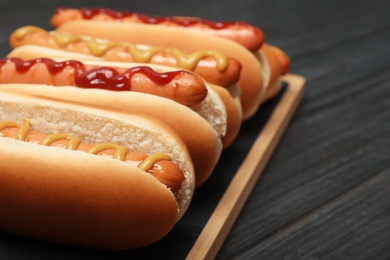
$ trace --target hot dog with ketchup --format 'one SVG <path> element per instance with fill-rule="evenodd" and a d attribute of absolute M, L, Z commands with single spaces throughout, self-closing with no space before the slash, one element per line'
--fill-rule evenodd
<path fill-rule="evenodd" d="M 41 58 L 29 60 L 24 60 L 15 57 L 0 60 L 0 83 L 33 83 L 57 86 L 76 86 L 80 88 L 96 88 L 114 91 L 133 91 L 151 94 L 171 99 L 179 103 L 190 107 L 199 104 L 206 98 L 208 91 L 203 81 L 195 74 L 183 70 L 171 71 L 161 73 L 148 66 L 136 66 L 128 68 L 108 67 L 89 65 L 76 60 L 69 60 L 61 62 L 57 62 L 48 58 Z"/>
<path fill-rule="evenodd" d="M 284 74 L 279 74 L 281 65 L 284 72 L 290 66 L 279 62 L 270 64 L 263 48 L 264 42 L 264 33 L 249 33 L 249 31 L 256 32 L 262 32 L 259 29 L 246 23 L 236 22 L 214 22 L 192 17 L 148 17 L 141 14 L 104 9 L 90 8 L 84 8 L 79 10 L 63 8 L 59 8 L 52 17 L 51 21 L 54 26 L 58 26 L 57 31 L 127 42 L 142 44 L 156 45 L 158 40 L 158 45 L 173 47 L 188 51 L 194 51 L 200 48 L 205 48 L 217 50 L 238 60 L 242 65 L 240 84 L 242 91 L 241 99 L 244 113 L 244 119 L 248 118 L 256 112 L 260 104 L 276 94 L 280 88 L 280 77 Z M 289 61 L 287 55 L 279 49 L 272 55 L 279 55 L 281 61 Z M 240 40 L 244 34 L 247 42 L 258 42 L 250 46 Z M 275 75 L 279 78 L 278 82 L 270 82 L 269 78 Z M 228 35 L 234 35 L 233 38 L 220 31 L 229 31 Z"/>
<path fill-rule="evenodd" d="M 178 135 L 169 127 L 157 119 L 105 110 L 79 105 L 1 91 L 0 100 L 0 211 L 0 230 L 57 242 L 96 248 L 113 249 L 126 249 L 144 246 L 154 242 L 165 236 L 186 211 L 191 200 L 194 187 L 194 170 L 188 150 Z"/>
<path fill-rule="evenodd" d="M 265 43 L 265 36 L 261 29 L 242 21 L 231 21 L 227 22 L 219 21 L 216 22 L 195 17 L 176 16 L 168 17 L 153 17 L 138 13 L 123 11 L 111 10 L 103 8 L 86 8 L 74 9 L 62 7 L 56 9 L 49 22 L 56 28 L 67 22 L 75 20 L 85 20 L 110 22 L 147 24 L 159 26 L 174 27 L 191 31 L 206 35 L 211 35 L 229 39 L 238 43 L 252 52 L 255 53 L 259 51 Z M 280 63 L 286 70 L 290 64 L 286 64 L 288 57 L 284 52 L 279 49 L 274 51 L 284 60 Z"/>
<path fill-rule="evenodd" d="M 162 83 L 169 83 L 169 85 L 163 84 L 156 84 L 150 87 L 155 94 L 159 94 L 173 100 L 184 99 L 181 103 L 185 104 L 202 116 L 215 128 L 223 142 L 223 146 L 226 148 L 233 142 L 239 131 L 242 119 L 241 107 L 237 98 L 232 97 L 231 92 L 219 86 L 210 84 L 189 71 L 178 70 L 175 68 L 151 64 L 116 62 L 97 61 L 93 60 L 83 60 L 82 65 L 95 68 L 93 71 L 94 75 L 99 66 L 105 72 L 109 72 L 114 68 L 122 71 L 136 68 L 139 73 L 143 72 L 138 69 L 141 68 L 148 67 L 156 71 L 154 77 L 158 82 L 162 81 L 160 78 L 164 75 Z M 74 74 L 70 68 L 62 71 L 58 70 L 54 73 L 48 71 L 48 67 L 41 64 L 36 65 L 42 65 L 40 70 L 35 66 L 33 70 L 19 71 L 19 73 L 14 73 L 15 66 L 10 63 L 9 66 L 12 71 L 0 73 L 3 77 L 3 83 L 43 83 L 51 85 L 59 84 L 60 83 L 48 82 L 60 77 L 67 79 Z M 70 52 L 63 51 L 37 46 L 24 45 L 13 50 L 8 56 L 34 60 L 38 57 L 44 56 L 54 58 L 58 60 L 73 58 L 81 60 L 87 55 L 74 54 Z M 95 76 L 91 76 L 91 73 L 84 72 L 81 73 L 83 85 L 93 85 L 91 84 L 86 84 L 86 79 L 93 82 L 95 87 L 100 86 L 107 89 L 104 85 L 111 85 L 116 82 L 121 83 L 116 75 L 100 75 L 104 78 L 110 76 L 107 80 L 100 79 L 101 84 L 95 84 Z M 146 85 L 144 80 L 138 82 L 140 91 L 146 91 L 149 85 L 153 85 L 153 81 Z M 65 80 L 60 84 L 65 85 L 75 85 L 76 81 Z M 173 74 L 178 79 L 174 82 L 169 82 L 170 77 L 165 76 Z M 37 71 L 41 71 L 43 77 L 37 77 Z M 16 75 L 11 78 L 10 75 Z M 191 80 L 193 76 L 195 80 Z M 156 72 L 159 71 L 160 75 Z M 203 95 L 207 92 L 206 96 Z"/>
<path fill-rule="evenodd" d="M 260 29 L 242 21 L 232 22 L 215 22 L 193 17 L 184 17 L 180 16 L 174 17 L 153 17 L 137 13 L 111 10 L 102 8 L 80 8 L 80 10 L 61 7 L 56 9 L 56 10 L 50 21 L 53 26 L 57 27 L 66 22 L 73 20 L 89 20 L 111 22 L 137 23 L 166 26 L 168 27 L 183 28 L 198 33 L 226 38 L 237 42 L 253 52 L 258 50 L 264 42 L 264 34 Z"/>

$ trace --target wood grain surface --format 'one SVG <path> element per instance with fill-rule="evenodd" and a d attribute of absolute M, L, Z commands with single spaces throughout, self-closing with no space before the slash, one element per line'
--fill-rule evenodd
<path fill-rule="evenodd" d="M 51 29 L 48 20 L 56 6 L 101 6 L 140 12 L 151 15 L 179 15 L 198 16 L 215 20 L 243 20 L 262 28 L 268 42 L 281 48 L 290 55 L 292 62 L 291 72 L 305 77 L 307 81 L 303 100 L 247 201 L 216 258 L 221 259 L 390 259 L 390 37 L 390 1 L 384 0 L 319 0 L 315 1 L 303 0 L 292 1 L 278 0 L 202 1 L 86 1 L 19 1 L 1 0 L 0 5 L 0 53 L 3 57 L 9 50 L 8 35 L 18 27 L 29 24 Z M 234 144 L 225 151 L 213 175 L 206 184 L 196 191 L 193 203 L 184 218 L 167 237 L 150 247 L 132 251 L 110 252 L 65 246 L 0 232 L 0 259 L 127 259 L 131 258 L 168 259 L 184 259 L 190 250 L 223 193 L 278 101 L 276 98 L 263 106 L 253 118 L 244 123 L 240 135 Z"/>

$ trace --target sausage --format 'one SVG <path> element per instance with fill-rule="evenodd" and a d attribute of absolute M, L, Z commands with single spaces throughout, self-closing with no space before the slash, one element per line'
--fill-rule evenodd
<path fill-rule="evenodd" d="M 180 168 L 170 161 L 170 157 L 166 154 L 162 153 L 156 153 L 149 155 L 133 152 L 123 145 L 119 145 L 111 143 L 98 144 L 92 145 L 94 144 L 83 143 L 79 137 L 60 133 L 48 135 L 40 132 L 31 131 L 31 122 L 26 119 L 20 124 L 13 121 L 0 121 L 0 137 L 6 137 L 27 142 L 36 143 L 43 145 L 68 149 L 72 150 L 83 151 L 88 153 L 111 157 L 133 165 L 152 175 L 174 192 L 178 191 L 182 182 L 184 181 L 184 175 Z"/>
<path fill-rule="evenodd" d="M 190 17 L 154 17 L 143 15 L 143 14 L 98 8 L 91 8 L 71 9 L 62 7 L 55 10 L 50 22 L 55 27 L 71 20 L 84 19 L 102 21 L 113 21 L 159 25 L 185 28 L 192 31 L 215 36 L 227 38 L 237 42 L 253 52 L 257 51 L 264 42 L 264 34 L 260 29 L 244 22 L 215 22 L 203 19 Z"/>
<path fill-rule="evenodd" d="M 202 79 L 193 73 L 181 70 L 162 73 L 156 71 L 149 67 L 144 66 L 134 67 L 129 69 L 105 67 L 86 65 L 81 62 L 73 60 L 58 62 L 47 58 L 43 58 L 24 61 L 18 58 L 7 58 L 0 61 L 0 83 L 31 83 L 52 85 L 59 86 L 76 86 L 82 88 L 98 88 L 116 91 L 130 91 L 141 92 L 160 96 L 171 99 L 186 106 L 192 106 L 198 104 L 206 98 L 207 94 L 207 88 Z"/>
<path fill-rule="evenodd" d="M 239 81 L 241 69 L 241 64 L 235 59 L 226 56 L 219 52 L 212 50 L 201 50 L 190 53 L 186 53 L 180 50 L 173 48 L 168 48 L 155 46 L 137 45 L 123 42 L 119 42 L 79 36 L 71 34 L 58 32 L 49 32 L 36 26 L 24 26 L 14 31 L 10 36 L 10 44 L 13 48 L 28 44 L 40 45 L 52 48 L 92 55 L 110 61 L 132 62 L 157 64 L 176 67 L 192 71 L 201 76 L 207 81 L 214 84 L 226 87 L 232 86 Z"/>

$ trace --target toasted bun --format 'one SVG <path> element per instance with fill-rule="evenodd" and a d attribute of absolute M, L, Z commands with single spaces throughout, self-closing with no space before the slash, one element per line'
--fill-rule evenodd
<path fill-rule="evenodd" d="M 121 93 L 95 89 L 81 89 L 73 87 L 53 87 L 44 85 L 32 84 L 0 84 L 0 89 L 17 93 L 33 95 L 61 100 L 77 102 L 81 105 L 98 106 L 105 109 L 114 109 L 129 114 L 138 114 L 156 118 L 162 121 L 175 131 L 183 141 L 189 150 L 195 168 L 196 180 L 196 186 L 201 185 L 211 174 L 219 158 L 222 151 L 222 145 L 217 133 L 209 123 L 198 114 L 189 108 L 167 99 L 147 94 L 132 92 Z"/>
<path fill-rule="evenodd" d="M 0 100 L 0 120 L 20 121 L 25 116 L 32 122 L 34 130 L 49 133 L 64 132 L 81 137 L 83 141 L 91 143 L 113 142 L 126 145 L 133 151 L 150 154 L 157 151 L 167 153 L 183 171 L 186 178 L 179 191 L 174 194 L 150 174 L 121 161 L 81 152 L 56 148 L 0 137 L 0 157 L 2 161 L 0 168 L 0 216 L 0 226 L 2 230 L 53 241 L 91 247 L 110 249 L 124 249 L 145 246 L 158 240 L 165 236 L 186 211 L 191 200 L 194 188 L 194 174 L 190 156 L 184 144 L 175 132 L 158 120 L 149 118 L 98 109 L 1 91 Z"/>
<path fill-rule="evenodd" d="M 243 118 L 246 119 L 253 115 L 257 110 L 261 102 L 264 91 L 260 62 L 256 58 L 254 54 L 238 43 L 216 36 L 203 35 L 176 28 L 166 27 L 157 27 L 152 25 L 142 24 L 131 24 L 80 20 L 67 22 L 56 29 L 62 31 L 71 33 L 99 38 L 130 42 L 134 44 L 158 45 L 160 46 L 177 48 L 189 52 L 205 49 L 217 50 L 223 53 L 227 56 L 237 59 L 242 65 L 241 77 L 239 83 L 242 89 L 242 94 L 241 98 L 243 111 Z"/>

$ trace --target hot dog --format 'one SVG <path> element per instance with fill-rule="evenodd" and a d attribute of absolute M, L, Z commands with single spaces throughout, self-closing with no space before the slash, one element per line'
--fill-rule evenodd
<path fill-rule="evenodd" d="M 173 100 L 181 104 L 188 106 L 194 106 L 201 103 L 206 97 L 208 92 L 205 83 L 196 75 L 183 70 L 160 73 L 147 66 L 137 66 L 126 69 L 116 67 L 106 67 L 90 65 L 74 60 L 69 60 L 61 62 L 55 62 L 53 59 L 43 58 L 28 60 L 23 60 L 19 58 L 10 58 L 0 60 L 0 83 L 34 83 L 51 85 L 56 86 L 76 86 L 82 88 L 98 88 L 116 91 L 133 91 L 152 94 Z"/>
<path fill-rule="evenodd" d="M 83 143 L 79 137 L 63 133 L 49 134 L 31 131 L 32 125 L 30 121 L 25 118 L 22 124 L 14 121 L 0 121 L 0 136 L 32 143 L 37 143 L 48 146 L 57 147 L 73 150 L 82 151 L 92 154 L 96 154 L 117 159 L 136 166 L 144 171 L 149 173 L 158 179 L 162 183 L 166 185 L 173 193 L 180 189 L 181 184 L 184 180 L 184 176 L 180 168 L 170 161 L 170 157 L 166 154 L 162 153 L 156 153 L 148 156 L 144 154 L 132 152 L 125 146 L 111 143 L 91 144 Z"/>
<path fill-rule="evenodd" d="M 180 50 L 170 48 L 132 44 L 124 42 L 118 42 L 107 40 L 79 36 L 67 33 L 63 33 L 52 31 L 50 32 L 35 26 L 24 26 L 14 31 L 10 36 L 10 45 L 14 48 L 23 45 L 31 44 L 91 55 L 110 61 L 135 62 L 165 65 L 181 68 L 192 71 L 201 76 L 207 81 L 211 83 L 229 88 L 237 83 L 240 77 L 241 65 L 237 60 L 227 57 L 220 52 L 209 50 L 201 50 L 190 53 L 186 53 Z"/>
<path fill-rule="evenodd" d="M 260 29 L 242 21 L 238 22 L 215 22 L 193 17 L 185 17 L 181 16 L 175 17 L 152 17 L 137 13 L 111 10 L 102 8 L 80 8 L 79 10 L 62 7 L 56 10 L 50 21 L 53 26 L 57 27 L 66 22 L 73 20 L 82 20 L 82 19 L 98 21 L 123 22 L 149 24 L 166 26 L 178 28 L 185 28 L 194 32 L 226 38 L 237 42 L 253 52 L 258 50 L 264 42 L 264 34 Z"/>
<path fill-rule="evenodd" d="M 243 65 L 240 81 L 242 92 L 241 100 L 245 119 L 253 115 L 261 104 L 277 93 L 281 86 L 280 82 L 273 85 L 267 80 L 271 73 L 276 75 L 281 66 L 289 67 L 279 63 L 273 64 L 278 67 L 270 66 L 262 49 L 264 42 L 264 37 L 260 44 L 254 48 L 250 48 L 245 44 L 222 34 L 209 38 L 209 34 L 204 30 L 197 30 L 195 33 L 191 26 L 186 26 L 186 24 L 192 25 L 197 24 L 202 27 L 213 22 L 198 19 L 181 17 L 179 19 L 174 17 L 157 18 L 155 23 L 151 17 L 145 18 L 139 14 L 130 14 L 126 12 L 115 11 L 104 9 L 86 9 L 78 10 L 61 8 L 53 15 L 51 20 L 53 25 L 58 26 L 57 31 L 66 32 L 74 34 L 105 38 L 120 41 L 125 41 L 133 43 L 154 45 L 158 43 L 154 39 L 158 39 L 159 45 L 174 47 L 186 50 L 194 51 L 198 48 L 206 48 L 218 50 L 238 60 Z M 252 54 L 250 58 L 241 50 L 231 43 L 233 41 Z M 289 61 L 287 55 L 278 49 L 280 61 Z M 242 30 L 231 30 L 231 33 L 235 32 L 238 36 L 241 33 L 245 34 L 246 29 L 242 27 Z M 230 24 L 221 22 L 219 26 L 228 28 Z M 218 37 L 227 41 L 221 41 L 214 38 Z M 128 34 L 124 34 L 123 31 L 128 31 Z M 121 16 L 127 17 L 121 20 Z M 193 36 L 197 33 L 199 37 Z M 280 78 L 283 74 L 277 76 Z M 257 64 L 253 59 L 257 60 Z"/>
<path fill-rule="evenodd" d="M 238 134 L 242 120 L 241 105 L 235 101 L 239 100 L 238 94 L 234 94 L 230 91 L 230 95 L 226 94 L 225 91 L 218 91 L 221 86 L 212 85 L 202 81 L 207 87 L 207 95 L 201 103 L 189 106 L 195 111 L 207 120 L 217 131 L 222 141 L 224 148 L 228 147 L 234 140 Z M 83 57 L 76 56 L 72 53 L 38 46 L 33 46 L 25 45 L 15 49 L 9 53 L 8 57 L 20 57 L 24 59 L 34 59 L 43 56 L 53 58 L 59 61 L 63 59 L 75 58 L 83 61 L 83 64 L 88 65 L 120 68 L 120 69 L 143 66 L 153 66 L 152 68 L 161 72 L 171 73 L 176 72 L 176 69 L 169 67 L 150 64 L 116 62 L 92 61 L 82 59 Z M 39 79 L 31 75 L 35 72 L 30 73 L 24 73 L 24 76 L 28 78 L 28 83 L 45 83 L 43 79 Z M 0 82 L 6 83 L 13 82 L 17 82 L 22 83 L 19 78 L 15 76 L 10 79 L 7 75 L 13 75 L 16 73 L 5 73 L 6 79 Z M 47 79 L 56 78 L 52 75 L 48 75 Z M 64 85 L 74 85 L 72 81 Z M 163 91 L 165 87 L 157 87 Z M 183 81 L 187 81 L 184 76 Z M 189 93 L 185 91 L 187 97 Z M 193 84 L 190 82 L 185 85 Z M 200 92 L 197 86 L 197 92 Z M 224 94 L 224 97 L 219 96 Z M 236 97 L 231 96 L 236 95 Z"/>
<path fill-rule="evenodd" d="M 0 98 L 0 208 L 0 230 L 57 242 L 104 249 L 126 249 L 144 246 L 154 242 L 165 236 L 182 216 L 188 207 L 192 197 L 194 186 L 194 170 L 188 150 L 178 135 L 169 127 L 157 119 L 136 115 L 122 114 L 118 111 L 111 111 L 24 95 L 1 91 Z M 148 171 L 157 161 L 161 161 L 160 167 L 168 167 L 169 172 L 163 173 L 163 177 L 153 176 Z M 125 161 L 128 157 L 136 161 L 145 161 L 137 166 Z M 99 153 L 109 147 L 117 148 L 113 159 L 111 149 Z M 179 178 L 171 178 L 171 167 L 175 173 Z M 159 181 L 165 179 L 169 180 L 165 185 Z M 67 142 L 58 141 L 66 138 Z"/>
<path fill-rule="evenodd" d="M 189 151 L 194 165 L 196 176 L 196 185 L 197 187 L 204 183 L 212 173 L 222 151 L 222 143 L 215 129 L 201 116 L 191 109 L 171 100 L 147 94 L 136 92 L 131 92 L 121 93 L 97 89 L 82 89 L 69 86 L 59 87 L 52 87 L 41 84 L 0 84 L 0 89 L 16 93 L 27 94 L 37 97 L 45 97 L 59 100 L 76 102 L 80 105 L 86 106 L 90 105 L 110 110 L 115 109 L 127 114 L 139 114 L 159 119 L 171 127 L 183 140 Z"/>

